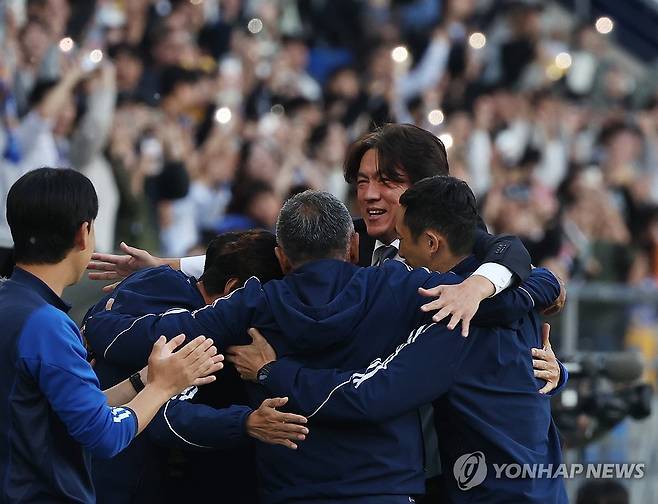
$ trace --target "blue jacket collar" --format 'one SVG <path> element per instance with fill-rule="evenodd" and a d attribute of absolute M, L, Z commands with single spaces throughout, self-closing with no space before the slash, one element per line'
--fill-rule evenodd
<path fill-rule="evenodd" d="M 464 278 L 470 276 L 477 268 L 480 264 L 477 259 L 474 255 L 470 255 L 461 261 L 454 267 L 450 271 Z"/>
<path fill-rule="evenodd" d="M 352 268 L 355 266 L 347 261 L 343 260 L 330 258 L 325 259 L 319 259 L 306 262 L 300 266 L 294 269 L 291 273 L 297 273 L 311 271 L 323 271 L 327 268 L 333 269 Z"/>
<path fill-rule="evenodd" d="M 51 305 L 66 313 L 70 312 L 71 306 L 62 299 L 45 283 L 37 277 L 30 273 L 16 266 L 10 280 L 35 292 Z"/>

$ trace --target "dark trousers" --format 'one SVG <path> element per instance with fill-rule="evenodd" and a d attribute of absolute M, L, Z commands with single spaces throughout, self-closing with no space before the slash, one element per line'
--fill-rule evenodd
<path fill-rule="evenodd" d="M 13 271 L 14 263 L 13 249 L 9 248 L 0 248 L 0 277 L 10 277 Z"/>
<path fill-rule="evenodd" d="M 443 475 L 439 475 L 426 480 L 426 493 L 422 496 L 417 496 L 415 500 L 417 504 L 440 504 L 445 501 L 445 497 L 447 494 L 444 487 L 445 484 Z"/>

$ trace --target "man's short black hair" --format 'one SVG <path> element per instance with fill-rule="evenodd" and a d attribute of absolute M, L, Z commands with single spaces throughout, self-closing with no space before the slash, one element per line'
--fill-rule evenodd
<path fill-rule="evenodd" d="M 373 132 L 365 134 L 349 147 L 343 170 L 347 183 L 355 183 L 357 178 L 362 158 L 368 150 L 373 149 L 377 151 L 378 172 L 384 178 L 397 182 L 403 181 L 398 171 L 406 174 L 412 184 L 425 178 L 437 175 L 449 175 L 449 169 L 446 148 L 440 139 L 430 132 L 411 124 L 397 124 L 389 123 Z"/>
<path fill-rule="evenodd" d="M 11 187 L 7 199 L 7 219 L 14 243 L 15 262 L 19 263 L 32 264 L 54 264 L 60 262 L 74 246 L 76 232 L 85 221 L 90 223 L 96 218 L 98 211 L 98 201 L 96 192 L 90 180 L 79 172 L 69 169 L 40 168 L 24 175 Z"/>
<path fill-rule="evenodd" d="M 200 279 L 203 283 L 206 291 L 209 295 L 216 295 L 222 293 L 229 279 L 236 277 L 241 285 L 251 276 L 255 276 L 263 283 L 273 279 L 282 278 L 283 274 L 274 251 L 277 243 L 273 233 L 261 230 L 252 230 L 243 232 L 232 232 L 219 235 L 211 241 L 207 249 L 204 272 Z"/>
<path fill-rule="evenodd" d="M 400 205 L 405 208 L 404 222 L 409 229 L 413 238 L 417 240 L 420 235 L 427 230 L 435 230 L 445 237 L 453 254 L 461 255 L 470 253 L 473 247 L 478 219 L 477 205 L 474 194 L 465 182 L 450 176 L 436 176 L 419 181 L 400 196 Z"/>

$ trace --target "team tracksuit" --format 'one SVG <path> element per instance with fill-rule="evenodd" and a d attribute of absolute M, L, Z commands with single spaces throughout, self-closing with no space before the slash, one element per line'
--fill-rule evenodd
<path fill-rule="evenodd" d="M 137 430 L 137 417 L 128 407 L 109 407 L 95 374 L 87 361 L 87 354 L 77 327 L 67 314 L 70 307 L 37 277 L 17 267 L 11 278 L 0 285 L 0 313 L 3 329 L 0 333 L 0 449 L 0 502 L 30 502 L 95 503 L 95 495 L 90 472 L 91 457 L 112 457 L 126 447 L 135 437 Z"/>
<path fill-rule="evenodd" d="M 428 316 L 418 309 L 428 300 L 418 294 L 418 288 L 459 283 L 463 278 L 453 273 L 433 273 L 423 268 L 413 270 L 401 262 L 389 261 L 377 268 L 362 268 L 340 260 L 324 259 L 305 264 L 279 280 L 274 280 L 262 285 L 257 278 L 251 278 L 242 287 L 211 305 L 197 310 L 177 309 L 137 316 L 108 310 L 99 312 L 86 322 L 86 331 L 94 331 L 97 347 L 108 360 L 135 353 L 145 355 L 160 335 L 172 337 L 184 332 L 190 339 L 202 334 L 213 338 L 221 351 L 231 345 L 251 343 L 245 331 L 250 327 L 259 328 L 280 357 L 293 356 L 308 367 L 319 369 L 328 368 L 357 369 L 367 366 L 374 358 L 392 353 L 412 330 L 427 321 Z M 296 451 L 273 445 L 257 443 L 257 458 L 264 503 L 313 502 L 317 499 L 357 498 L 360 503 L 380 502 L 384 499 L 400 502 L 424 491 L 423 444 L 416 410 L 377 424 L 366 424 L 356 430 L 330 424 L 311 424 L 311 433 Z M 474 320 L 475 324 L 490 326 L 514 324 L 536 306 L 549 306 L 560 292 L 557 280 L 546 270 L 536 269 L 520 288 L 511 289 L 483 302 Z M 168 422 L 159 422 L 160 426 L 170 424 L 162 433 L 208 447 L 218 440 L 210 421 L 192 425 L 177 425 L 175 412 L 187 402 L 177 399 L 166 404 Z M 270 394 L 262 387 L 252 384 L 247 391 L 253 408 Z"/>
<path fill-rule="evenodd" d="M 257 498 L 254 455 L 252 443 L 245 430 L 245 423 L 252 410 L 248 405 L 244 384 L 233 367 L 228 365 L 217 376 L 216 381 L 199 389 L 192 387 L 179 396 L 187 399 L 172 415 L 163 408 L 141 436 L 129 447 L 112 460 L 93 460 L 92 471 L 99 504 L 134 501 L 142 503 L 178 502 L 182 499 L 200 500 L 220 487 L 222 498 L 236 502 L 254 502 Z M 110 294 L 106 296 L 90 309 L 83 320 L 82 330 L 96 360 L 95 369 L 102 386 L 109 387 L 125 379 L 146 365 L 153 344 L 142 345 L 137 342 L 145 336 L 137 332 L 131 334 L 133 345 L 121 352 L 105 352 L 106 327 L 89 322 L 110 309 L 114 317 L 138 317 L 151 313 L 159 313 L 174 308 L 194 310 L 206 305 L 196 285 L 196 279 L 165 266 L 137 272 L 126 279 Z M 200 424 L 208 425 L 213 449 L 193 443 L 169 430 L 172 421 L 181 429 Z M 180 448 L 180 452 L 170 453 L 169 448 Z"/>

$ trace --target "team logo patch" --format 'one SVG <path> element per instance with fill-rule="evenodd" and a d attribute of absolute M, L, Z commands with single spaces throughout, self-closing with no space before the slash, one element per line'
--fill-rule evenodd
<path fill-rule="evenodd" d="M 497 246 L 494 253 L 498 255 L 500 255 L 504 253 L 509 247 L 510 246 L 509 243 L 501 243 L 497 245 Z"/>
<path fill-rule="evenodd" d="M 131 416 L 131 412 L 128 410 L 124 408 L 112 408 L 111 412 L 113 417 L 113 422 L 118 423 Z"/>

